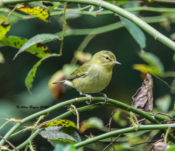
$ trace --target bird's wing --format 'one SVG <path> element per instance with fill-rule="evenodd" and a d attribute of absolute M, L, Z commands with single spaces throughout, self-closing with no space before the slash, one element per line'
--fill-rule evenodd
<path fill-rule="evenodd" d="M 67 79 L 67 80 L 71 81 L 77 78 L 85 76 L 88 74 L 89 66 L 90 68 L 90 63 L 88 62 L 84 64 L 74 71 Z"/>

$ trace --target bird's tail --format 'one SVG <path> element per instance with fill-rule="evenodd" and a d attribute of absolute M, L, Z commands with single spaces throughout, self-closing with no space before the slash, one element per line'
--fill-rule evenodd
<path fill-rule="evenodd" d="M 57 84 L 64 83 L 66 81 L 64 80 L 60 81 L 58 81 L 51 83 L 53 84 Z"/>
<path fill-rule="evenodd" d="M 71 84 L 73 83 L 67 80 L 63 80 L 61 81 L 54 82 L 51 84 L 64 84 L 68 86 L 72 86 L 70 87 L 74 86 Z"/>

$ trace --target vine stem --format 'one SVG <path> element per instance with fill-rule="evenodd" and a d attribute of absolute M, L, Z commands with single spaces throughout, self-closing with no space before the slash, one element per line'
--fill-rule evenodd
<path fill-rule="evenodd" d="M 170 127 L 175 127 L 175 123 L 171 124 L 163 124 L 147 125 L 143 125 L 139 126 L 137 130 L 136 131 L 135 127 L 123 128 L 123 129 L 111 131 L 95 137 L 88 139 L 84 141 L 82 141 L 79 143 L 75 144 L 75 147 L 81 147 L 95 142 L 106 138 L 110 138 L 110 137 L 123 134 L 133 132 L 148 130 L 165 130 L 169 128 Z"/>
<path fill-rule="evenodd" d="M 4 137 L 6 139 L 8 139 L 14 131 L 18 128 L 23 124 L 38 117 L 42 115 L 47 114 L 54 111 L 59 109 L 70 105 L 76 103 L 84 102 L 89 100 L 89 98 L 85 97 L 80 97 L 82 98 L 77 98 L 65 101 L 55 105 L 49 108 L 38 112 L 28 116 L 20 121 L 20 123 L 15 124 L 6 134 Z M 132 112 L 137 114 L 145 118 L 154 123 L 159 123 L 159 121 L 167 119 L 167 118 L 157 115 L 156 118 L 156 120 L 151 114 L 137 109 L 120 101 L 112 99 L 108 99 L 108 103 L 115 105 L 115 106 L 125 110 L 128 111 L 132 111 Z M 102 97 L 93 97 L 93 102 L 104 102 L 104 98 Z M 2 145 L 4 144 L 4 140 L 1 140 L 0 143 L 0 145 Z"/>
<path fill-rule="evenodd" d="M 51 0 L 54 1 L 64 2 L 79 3 L 93 5 L 102 7 L 106 9 L 111 10 L 111 11 L 128 19 L 140 27 L 149 34 L 154 37 L 154 39 L 159 41 L 171 49 L 175 51 L 175 42 L 174 42 L 170 39 L 164 35 L 162 34 L 151 26 L 138 17 L 131 13 L 115 5 L 109 3 L 105 1 L 99 0 Z M 26 2 L 30 2 L 35 0 L 1 0 L 1 3 L 2 5 L 15 3 Z M 42 0 L 44 1 L 46 0 Z"/>
<path fill-rule="evenodd" d="M 139 126 L 137 130 L 136 131 L 135 127 L 123 128 L 123 129 L 111 131 L 103 134 L 89 139 L 87 139 L 76 144 L 75 145 L 76 148 L 88 145 L 89 144 L 90 144 L 103 139 L 112 137 L 118 135 L 134 132 L 150 130 L 165 130 L 171 127 L 173 128 L 175 127 L 175 123 L 171 124 L 161 124 L 147 125 L 143 125 Z M 25 147 L 25 146 L 30 143 L 29 142 L 33 140 L 41 130 L 39 129 L 35 131 L 28 139 L 18 146 L 15 148 L 20 149 L 21 149 Z"/>

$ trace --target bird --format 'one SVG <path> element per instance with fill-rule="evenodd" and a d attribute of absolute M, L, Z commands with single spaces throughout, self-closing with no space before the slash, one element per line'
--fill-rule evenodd
<path fill-rule="evenodd" d="M 103 50 L 94 54 L 90 60 L 82 65 L 78 68 L 66 79 L 62 81 L 58 81 L 53 83 L 54 84 L 62 83 L 66 85 L 70 86 L 76 89 L 80 94 L 80 95 L 84 95 L 90 99 L 90 103 L 92 100 L 92 95 L 90 94 L 99 93 L 100 93 L 107 87 L 111 80 L 113 71 L 113 67 L 117 64 L 121 64 L 118 60 L 117 62 L 116 56 L 111 51 Z M 107 102 L 107 95 L 103 93 L 101 94 L 103 94 L 105 98 L 105 102 Z"/>

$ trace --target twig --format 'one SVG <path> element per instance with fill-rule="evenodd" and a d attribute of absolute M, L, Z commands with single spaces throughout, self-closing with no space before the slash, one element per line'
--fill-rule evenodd
<path fill-rule="evenodd" d="M 155 143 L 157 140 L 153 140 L 155 141 L 144 142 L 132 145 L 131 147 L 134 147 L 145 144 Z"/>
<path fill-rule="evenodd" d="M 17 145 L 17 149 L 22 149 L 23 148 L 33 140 L 38 134 L 41 130 L 42 129 L 39 129 L 35 131 L 28 139 L 18 146 Z"/>
<path fill-rule="evenodd" d="M 91 34 L 93 35 L 90 34 L 86 36 L 81 43 L 75 52 L 74 55 L 73 60 L 72 58 L 71 64 L 76 64 L 77 60 L 75 56 L 75 55 L 78 51 L 82 51 L 80 52 L 84 51 L 84 50 L 88 44 L 96 35 Z"/>
<path fill-rule="evenodd" d="M 6 142 L 14 149 L 16 150 L 14 151 L 19 151 L 11 142 L 4 138 L 5 137 L 0 136 L 0 138 L 1 138 Z"/>
<path fill-rule="evenodd" d="M 151 26 L 142 20 L 138 17 L 131 13 L 119 7 L 109 3 L 105 1 L 93 0 L 59 0 L 59 2 L 65 2 L 78 3 L 87 4 L 89 5 L 100 6 L 106 9 L 110 10 L 119 15 L 128 19 L 140 27 L 149 34 L 153 37 L 154 37 L 154 39 L 159 41 L 171 49 L 175 51 L 175 42 L 174 42 L 170 39 L 164 35 L 162 34 Z M 2 0 L 2 5 L 10 4 L 14 3 L 25 2 L 30 2 L 34 0 Z M 56 1 L 58 0 L 54 0 Z"/>
<path fill-rule="evenodd" d="M 120 135 L 118 136 L 113 140 L 112 136 L 110 139 L 111 139 L 111 143 L 106 146 L 103 150 L 104 151 L 110 146 L 112 146 L 113 150 L 114 151 L 115 151 L 115 146 L 114 148 L 113 142 L 117 140 L 118 137 L 120 137 Z M 113 116 L 115 112 L 116 111 L 112 111 L 111 116 L 108 123 L 109 127 L 109 131 L 111 131 L 111 127 Z"/>
<path fill-rule="evenodd" d="M 118 135 L 123 134 L 134 132 L 135 132 L 135 127 L 128 127 L 130 128 L 119 129 L 121 130 L 116 130 L 102 134 L 103 135 L 99 135 L 97 136 L 75 144 L 75 147 L 78 147 L 76 148 L 80 147 L 93 143 L 100 140 L 108 138 L 114 136 Z M 153 130 L 165 130 L 169 128 L 167 127 L 174 127 L 175 125 L 175 123 L 171 124 L 161 124 L 147 125 L 143 125 L 139 126 L 137 131 Z"/>
<path fill-rule="evenodd" d="M 171 128 L 172 127 L 168 127 L 168 129 L 166 131 L 164 139 L 164 143 L 167 144 L 168 133 L 169 135 Z"/>
<path fill-rule="evenodd" d="M 75 105 L 71 105 L 71 106 L 75 111 L 77 119 L 77 129 L 81 128 L 80 127 L 79 124 L 80 126 L 79 122 L 80 120 L 79 113 Z"/>
<path fill-rule="evenodd" d="M 114 142 L 122 135 L 118 135 L 115 139 L 110 142 L 111 143 L 107 145 L 103 150 L 104 151 L 112 145 L 114 144 Z M 113 150 L 115 151 L 115 148 L 113 146 Z"/>
<path fill-rule="evenodd" d="M 165 113 L 158 112 L 154 114 L 153 115 L 153 116 L 156 120 L 156 117 L 158 114 L 166 116 L 171 119 L 173 119 L 173 117 Z"/>
<path fill-rule="evenodd" d="M 8 131 L 4 137 L 6 139 L 8 139 L 13 132 L 19 127 L 23 124 L 31 120 L 44 114 L 46 114 L 52 112 L 57 109 L 62 108 L 69 105 L 73 103 L 77 103 L 84 102 L 89 100 L 90 99 L 86 97 L 83 97 L 79 98 L 73 99 L 59 103 L 51 107 L 41 111 L 33 114 L 21 120 L 21 122 L 16 124 Z M 108 101 L 109 103 L 114 105 L 118 107 L 119 108 L 123 109 L 127 111 L 132 111 L 137 114 L 141 116 L 154 123 L 159 123 L 158 119 L 159 120 L 161 121 L 165 119 L 165 117 L 159 116 L 157 116 L 157 120 L 154 119 L 151 114 L 137 109 L 131 106 L 124 103 L 121 102 L 123 101 L 119 101 L 112 99 L 108 99 Z M 104 98 L 102 97 L 93 97 L 93 102 L 104 102 Z M 4 141 L 5 140 L 1 140 L 0 143 L 0 145 L 3 145 Z"/>
<path fill-rule="evenodd" d="M 67 22 L 66 21 L 66 11 L 68 3 L 66 2 L 65 1 L 64 8 L 64 14 L 63 23 L 62 34 L 61 39 L 60 50 L 59 55 L 62 56 L 63 46 L 64 36 Z"/>

